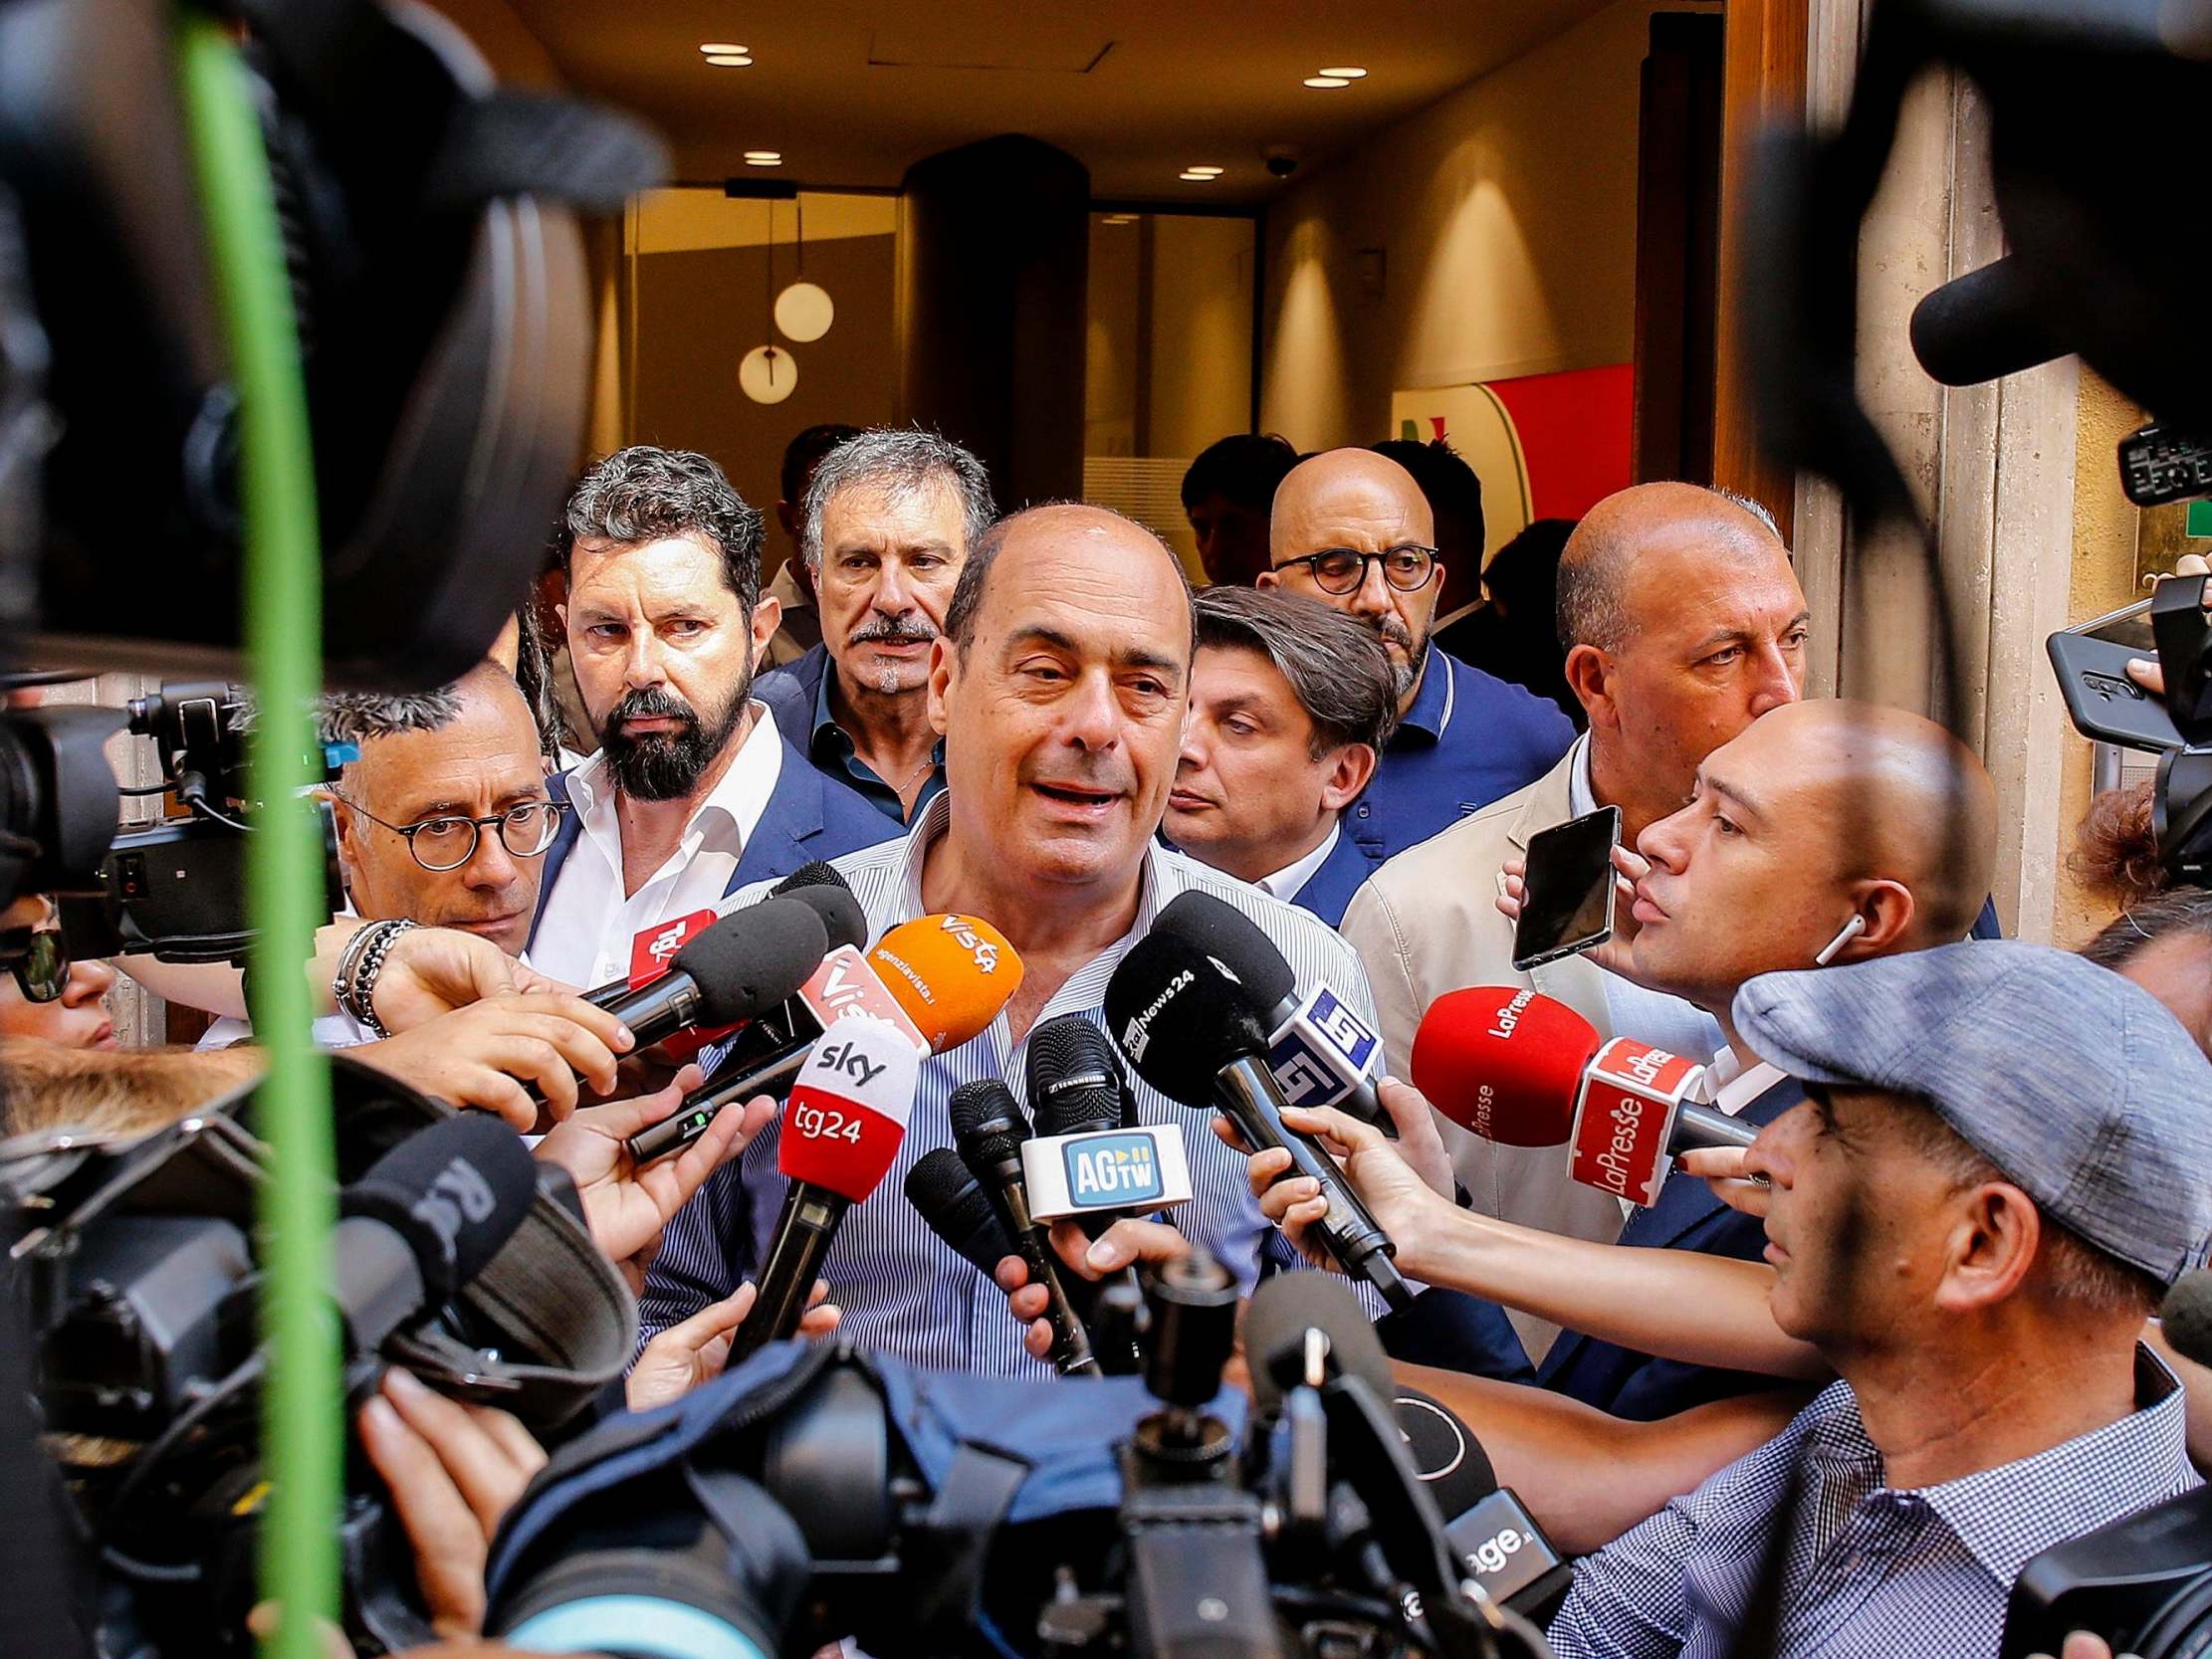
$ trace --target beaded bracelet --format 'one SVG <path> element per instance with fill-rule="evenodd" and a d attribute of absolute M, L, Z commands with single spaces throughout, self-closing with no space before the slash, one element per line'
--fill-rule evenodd
<path fill-rule="evenodd" d="M 358 933 L 341 961 L 338 978 L 333 984 L 333 995 L 340 1008 L 380 1039 L 391 1035 L 373 1008 L 373 989 L 393 941 L 403 933 L 419 926 L 403 918 L 372 923 Z"/>

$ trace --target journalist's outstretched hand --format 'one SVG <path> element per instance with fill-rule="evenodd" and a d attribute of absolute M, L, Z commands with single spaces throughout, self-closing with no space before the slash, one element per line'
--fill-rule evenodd
<path fill-rule="evenodd" d="M 1177 1260 L 1191 1253 L 1191 1244 L 1175 1228 L 1163 1223 L 1127 1217 L 1112 1224 L 1096 1241 L 1091 1240 L 1073 1220 L 1054 1223 L 1050 1235 L 1053 1250 L 1070 1273 L 1095 1282 L 1129 1267 Z M 1053 1340 L 1051 1324 L 1044 1317 L 1049 1295 L 1043 1285 L 1030 1283 L 1026 1262 L 1016 1254 L 1000 1260 L 994 1277 L 1007 1295 L 1010 1312 L 1025 1326 L 1024 1348 L 1034 1358 L 1049 1358 Z"/>
<path fill-rule="evenodd" d="M 631 1410 L 644 1410 L 667 1403 L 723 1373 L 735 1336 L 753 1307 L 758 1292 L 749 1281 L 729 1297 L 658 1333 L 644 1348 L 626 1379 L 626 1400 Z M 841 1311 L 827 1300 L 829 1286 L 817 1280 L 799 1325 L 800 1336 L 817 1339 L 833 1335 L 841 1320 Z"/>
<path fill-rule="evenodd" d="M 518 1420 L 493 1408 L 456 1402 L 434 1392 L 409 1373 L 396 1367 L 386 1372 L 379 1395 L 362 1408 L 358 1421 L 363 1448 L 390 1492 L 396 1514 L 414 1552 L 418 1577 L 434 1630 L 448 1641 L 474 1635 L 480 1630 L 486 1607 L 484 1576 L 490 1543 L 502 1518 L 547 1459 L 544 1451 Z"/>
<path fill-rule="evenodd" d="M 1284 1126 L 1318 1137 L 1386 1232 L 1397 1242 L 1400 1269 L 1418 1278 L 1430 1277 L 1422 1265 L 1426 1239 L 1454 1215 L 1452 1170 L 1427 1100 L 1410 1086 L 1387 1078 L 1379 1087 L 1380 1099 L 1401 1133 L 1394 1142 L 1375 1128 L 1335 1109 L 1285 1109 Z M 1311 1229 L 1328 1211 L 1316 1179 L 1292 1174 L 1291 1153 L 1280 1147 L 1252 1153 L 1225 1119 L 1215 1120 L 1216 1134 L 1229 1145 L 1248 1154 L 1247 1181 L 1264 1215 L 1279 1228 L 1312 1266 L 1335 1271 L 1336 1266 Z"/>
<path fill-rule="evenodd" d="M 449 1104 L 493 1112 L 523 1134 L 546 1128 L 571 1115 L 579 1100 L 579 1082 L 600 1094 L 616 1086 L 617 1058 L 634 1047 L 634 1037 L 620 1020 L 571 993 L 506 992 L 434 1015 L 394 1036 L 347 1050 L 348 1055 Z M 544 1098 L 543 1106 L 527 1092 L 533 1084 Z"/>

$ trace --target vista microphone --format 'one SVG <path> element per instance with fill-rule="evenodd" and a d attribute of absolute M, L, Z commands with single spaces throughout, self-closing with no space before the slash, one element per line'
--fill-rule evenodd
<path fill-rule="evenodd" d="M 1379 1034 L 1325 985 L 1301 993 L 1286 959 L 1265 933 L 1243 913 L 1215 896 L 1195 890 L 1179 895 L 1156 917 L 1152 931 L 1176 933 L 1220 963 L 1244 986 L 1267 1033 L 1266 1062 L 1285 1104 L 1301 1107 L 1336 1107 L 1397 1137 L 1396 1126 L 1382 1106 L 1369 1070 L 1381 1048 Z"/>
<path fill-rule="evenodd" d="M 1155 929 L 1132 945 L 1110 979 L 1103 999 L 1109 1031 L 1142 1077 L 1158 1092 L 1197 1110 L 1215 1110 L 1229 1118 L 1253 1150 L 1279 1146 L 1290 1150 L 1294 1173 L 1315 1179 L 1328 1209 L 1314 1228 L 1324 1247 L 1347 1274 L 1371 1284 L 1395 1309 L 1410 1306 L 1414 1295 L 1390 1259 L 1396 1248 L 1314 1139 L 1285 1128 L 1279 1115 L 1287 1104 L 1265 1062 L 1267 1038 L 1249 994 L 1231 969 L 1182 936 Z"/>
<path fill-rule="evenodd" d="M 779 1095 L 797 1074 L 809 1049 L 835 1020 L 854 1011 L 884 1020 L 906 1031 L 920 1054 L 939 1053 L 961 1046 L 988 1029 L 1021 980 L 1019 955 L 987 923 L 959 915 L 931 915 L 896 926 L 865 957 L 849 944 L 827 952 L 785 1007 L 747 1031 L 707 1085 L 687 1096 L 674 1115 L 628 1139 L 631 1157 L 641 1164 L 679 1150 L 702 1135 L 722 1107 L 763 1094 Z M 798 903 L 795 895 L 772 903 Z"/>
<path fill-rule="evenodd" d="M 1704 1067 L 1629 1037 L 1604 1040 L 1576 1010 L 1530 989 L 1473 986 L 1447 993 L 1433 1003 L 1416 1034 L 1411 1064 L 1415 1083 L 1444 1117 L 1483 1139 L 1524 1147 L 1569 1144 L 1572 1179 L 1647 1207 L 1656 1202 L 1674 1155 L 1694 1147 L 1749 1146 L 1758 1129 L 1687 1098 L 1703 1081 Z"/>
<path fill-rule="evenodd" d="M 994 1283 L 998 1262 L 1018 1252 L 1000 1223 L 987 1191 L 953 1147 L 937 1147 L 924 1154 L 906 1173 L 904 1192 L 936 1236 Z"/>
<path fill-rule="evenodd" d="M 847 1014 L 834 1022 L 809 1054 L 792 1090 L 778 1142 L 778 1169 L 790 1182 L 759 1281 L 757 1301 L 734 1338 L 728 1363 L 734 1365 L 767 1344 L 795 1334 L 823 1259 L 844 1212 L 873 1193 L 895 1159 L 904 1137 L 918 1079 L 920 1056 L 907 1029 L 865 1014 Z"/>
<path fill-rule="evenodd" d="M 335 1275 L 335 1300 L 355 1351 L 366 1353 L 418 1316 L 441 1307 L 478 1275 L 528 1217 L 537 1189 L 537 1165 L 519 1135 L 489 1113 L 461 1112 L 407 1137 L 376 1160 L 358 1180 L 340 1190 L 332 1254 Z"/>
<path fill-rule="evenodd" d="M 1046 1288 L 1046 1320 L 1053 1333 L 1051 1356 L 1060 1374 L 1101 1374 L 1087 1333 L 1072 1308 L 1045 1228 L 1031 1216 L 1022 1176 L 1021 1147 L 1031 1137 L 1031 1126 L 1001 1080 L 987 1078 L 966 1083 L 954 1091 L 947 1107 L 956 1149 L 985 1192 L 1002 1228 L 1025 1263 L 1030 1279 Z"/>

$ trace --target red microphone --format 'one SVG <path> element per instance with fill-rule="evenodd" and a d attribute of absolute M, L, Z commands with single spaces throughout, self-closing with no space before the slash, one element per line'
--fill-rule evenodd
<path fill-rule="evenodd" d="M 845 1210 L 869 1196 L 892 1166 L 904 1137 L 918 1081 L 921 1055 L 908 1027 L 861 1013 L 835 1019 L 813 1046 L 790 1093 L 778 1145 L 778 1168 L 790 1183 L 758 1285 L 758 1300 L 735 1337 L 728 1362 L 734 1364 L 767 1344 L 795 1334 L 821 1263 Z"/>
<path fill-rule="evenodd" d="M 1432 1005 L 1416 1033 L 1410 1065 L 1414 1083 L 1445 1117 L 1486 1141 L 1522 1146 L 1569 1145 L 1572 1179 L 1646 1207 L 1655 1204 L 1673 1157 L 1695 1147 L 1750 1145 L 1757 1130 L 1688 1098 L 1703 1081 L 1704 1066 L 1629 1037 L 1602 1041 L 1596 1029 L 1576 1011 L 1536 991 L 1509 987 L 1470 987 L 1446 993 Z"/>

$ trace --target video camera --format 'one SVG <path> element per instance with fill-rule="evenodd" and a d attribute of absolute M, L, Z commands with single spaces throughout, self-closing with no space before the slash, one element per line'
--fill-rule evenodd
<path fill-rule="evenodd" d="M 965 1653 L 1267 1659 L 1290 1654 L 1495 1656 L 1549 1653 L 1536 1629 L 1480 1590 L 1450 1545 L 1391 1411 L 1388 1372 L 1368 1320 L 1344 1285 L 1318 1274 L 1279 1275 L 1258 1287 L 1245 1324 L 1247 1350 L 1277 1385 L 1256 1410 L 1221 1382 L 1237 1320 L 1234 1280 L 1201 1254 L 1165 1265 L 1147 1278 L 1143 1375 L 1064 1384 L 930 1372 L 836 1343 L 780 1344 L 661 1410 L 608 1422 L 557 1453 L 503 1524 L 488 1569 L 488 1635 L 533 1652 L 805 1654 L 846 1636 L 882 1656 Z"/>

